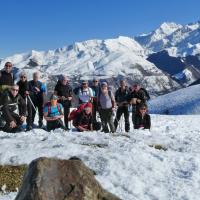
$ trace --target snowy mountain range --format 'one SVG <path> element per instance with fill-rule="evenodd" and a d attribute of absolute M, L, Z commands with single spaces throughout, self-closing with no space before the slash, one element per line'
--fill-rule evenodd
<path fill-rule="evenodd" d="M 179 57 L 184 57 L 188 55 L 195 55 L 200 53 L 200 21 L 196 22 L 198 23 L 191 23 L 186 25 L 182 25 L 174 23 L 164 23 L 158 28 L 156 30 L 149 33 L 138 36 L 135 37 L 135 40 L 139 42 L 143 47 L 145 47 L 153 52 L 158 52 L 163 50 L 167 50 L 169 54 L 170 55 L 176 57 L 181 56 Z"/>
<path fill-rule="evenodd" d="M 154 63 L 159 69 L 163 69 L 169 73 L 168 69 L 173 67 L 177 74 L 171 74 L 178 82 L 186 86 L 199 79 L 200 75 L 200 20 L 196 23 L 192 23 L 184 25 L 177 24 L 173 23 L 164 23 L 158 28 L 156 30 L 149 33 L 138 36 L 135 37 L 135 40 L 139 42 L 143 47 L 148 49 L 150 59 L 147 59 Z M 177 72 L 179 67 L 183 67 Z M 152 53 L 154 58 L 152 60 Z M 166 63 L 161 64 L 162 61 Z M 163 54 L 162 52 L 168 52 Z M 162 59 L 160 56 L 162 53 Z"/>
<path fill-rule="evenodd" d="M 3 68 L 5 62 L 9 61 L 13 62 L 15 66 L 21 70 L 27 70 L 30 76 L 33 71 L 38 70 L 42 73 L 44 79 L 48 80 L 60 74 L 66 74 L 71 78 L 73 83 L 77 80 L 84 79 L 91 79 L 95 77 L 109 80 L 112 85 L 116 86 L 119 79 L 126 78 L 131 85 L 134 82 L 140 82 L 142 86 L 147 88 L 152 94 L 157 95 L 178 89 L 182 86 L 187 86 L 200 79 L 200 22 L 184 25 L 173 23 L 167 23 L 165 22 L 157 29 L 147 34 L 143 34 L 132 38 L 121 36 L 115 39 L 97 40 L 96 39 L 76 43 L 65 47 L 47 51 L 33 51 L 14 55 L 1 60 L 0 63 L 0 68 Z"/>
<path fill-rule="evenodd" d="M 27 70 L 30 74 L 36 69 L 41 71 L 44 76 L 48 79 L 53 76 L 61 74 L 65 74 L 71 77 L 71 79 L 91 79 L 95 76 L 101 79 L 108 79 L 113 77 L 117 80 L 125 77 L 130 84 L 134 82 L 139 82 L 153 94 L 158 94 L 171 91 L 178 88 L 179 86 L 170 76 L 160 70 L 152 63 L 146 60 L 147 50 L 144 48 L 137 42 L 133 39 L 126 37 L 120 37 L 115 39 L 101 40 L 92 40 L 76 43 L 72 45 L 54 50 L 40 52 L 36 51 L 15 55 L 7 58 L 2 61 L 0 67 L 2 68 L 6 61 L 11 61 L 16 66 L 22 70 Z"/>

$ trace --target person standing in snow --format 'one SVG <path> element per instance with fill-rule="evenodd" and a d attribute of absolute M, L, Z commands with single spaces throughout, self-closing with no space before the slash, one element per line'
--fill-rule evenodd
<path fill-rule="evenodd" d="M 136 115 L 135 114 L 134 123 L 134 129 L 150 129 L 151 127 L 151 119 L 149 114 L 147 114 L 147 105 L 142 103 L 142 104 L 139 105 L 138 111 Z"/>
<path fill-rule="evenodd" d="M 94 78 L 92 84 L 91 89 L 92 87 L 93 93 L 93 113 L 92 111 L 93 117 L 93 121 L 97 122 L 95 121 L 98 121 L 96 119 L 97 105 L 97 97 L 100 89 L 99 82 L 97 78 Z"/>
<path fill-rule="evenodd" d="M 54 90 L 54 94 L 58 96 L 58 102 L 63 105 L 64 111 L 64 119 L 66 130 L 69 130 L 68 122 L 68 118 L 70 111 L 72 96 L 72 89 L 70 85 L 69 84 L 69 80 L 66 76 L 62 75 L 60 78 L 60 79 L 56 85 Z"/>
<path fill-rule="evenodd" d="M 43 124 L 43 107 L 44 101 L 46 90 L 46 88 L 44 84 L 41 84 L 43 83 L 39 81 L 40 76 L 39 72 L 35 72 L 33 75 L 33 80 L 32 80 L 28 82 L 29 92 L 30 98 L 34 106 L 32 106 L 32 115 L 30 116 L 31 118 L 31 126 L 33 126 L 34 121 L 36 113 L 35 107 L 36 108 L 38 108 L 39 118 L 38 125 L 39 123 L 39 128 L 42 128 Z"/>
<path fill-rule="evenodd" d="M 100 116 L 102 124 L 102 131 L 106 133 L 108 133 L 109 131 L 107 124 L 109 124 L 110 130 L 110 132 L 115 133 L 115 128 L 113 120 L 113 112 L 115 109 L 115 99 L 113 93 L 109 90 L 108 89 L 108 85 L 106 82 L 102 82 L 101 84 L 101 88 L 97 98 L 98 111 L 99 111 Z"/>
<path fill-rule="evenodd" d="M 61 103 L 58 103 L 58 95 L 57 97 L 54 93 L 50 98 L 50 102 L 48 102 L 45 106 L 43 110 L 44 113 L 44 117 L 47 122 L 47 131 L 49 131 L 54 130 L 58 128 L 62 128 L 62 129 L 66 130 L 66 128 L 63 123 L 62 119 L 64 115 L 63 114 L 63 107 Z"/>
<path fill-rule="evenodd" d="M 18 85 L 14 85 L 12 86 L 11 86 L 10 90 L 2 94 L 2 102 L 4 102 L 3 106 L 2 107 L 2 114 L 3 118 L 6 122 L 5 126 L 1 129 L 4 131 L 13 133 L 22 131 L 21 125 L 22 125 L 26 118 L 26 104 L 24 100 L 18 92 L 19 91 L 19 87 Z"/>
<path fill-rule="evenodd" d="M 5 91 L 10 89 L 11 87 L 14 83 L 13 71 L 11 70 L 13 70 L 13 66 L 11 62 L 6 62 L 3 70 L 0 71 L 0 95 Z"/>
<path fill-rule="evenodd" d="M 118 106 L 116 114 L 115 122 L 114 120 L 115 129 L 117 129 L 118 123 L 122 115 L 123 114 L 124 114 L 125 124 L 125 131 L 128 132 L 129 132 L 130 128 L 129 117 L 129 112 L 128 108 L 129 102 L 128 104 L 129 98 L 129 93 L 128 89 L 126 85 L 126 81 L 125 80 L 121 80 L 120 82 L 120 86 L 117 90 L 115 94 L 115 99 Z"/>
<path fill-rule="evenodd" d="M 32 107 L 29 97 L 28 99 L 29 91 L 29 86 L 27 78 L 27 74 L 24 72 L 23 71 L 20 75 L 20 79 L 17 83 L 17 84 L 19 87 L 19 93 L 25 101 L 26 102 L 27 110 L 28 111 L 27 114 L 27 118 L 26 123 L 27 121 L 26 131 L 28 131 L 32 129 L 32 124 L 31 120 L 32 112 Z"/>
<path fill-rule="evenodd" d="M 132 119 L 133 125 L 135 120 L 134 119 L 137 112 L 139 108 L 140 103 L 141 104 L 145 104 L 150 98 L 146 90 L 142 88 L 141 87 L 139 84 L 134 84 L 132 90 L 132 91 L 129 96 L 129 101 L 132 106 Z"/>

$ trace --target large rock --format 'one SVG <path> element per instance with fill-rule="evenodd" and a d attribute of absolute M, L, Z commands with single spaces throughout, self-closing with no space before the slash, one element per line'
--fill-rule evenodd
<path fill-rule="evenodd" d="M 27 171 L 25 174 L 22 186 L 15 200 L 118 200 L 120 199 L 103 189 L 100 185 L 95 179 L 93 171 L 87 167 L 85 165 L 82 161 L 78 159 L 62 160 L 51 158 L 40 158 L 31 162 Z"/>

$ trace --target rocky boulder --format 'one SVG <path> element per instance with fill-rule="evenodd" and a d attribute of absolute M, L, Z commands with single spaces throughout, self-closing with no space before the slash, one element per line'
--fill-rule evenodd
<path fill-rule="evenodd" d="M 75 158 L 67 160 L 63 160 L 51 158 L 39 158 L 31 162 L 26 173 L 25 173 L 22 186 L 15 200 L 119 200 L 119 198 L 103 189 L 97 181 L 94 176 L 94 172 L 90 169 L 79 159 Z"/>

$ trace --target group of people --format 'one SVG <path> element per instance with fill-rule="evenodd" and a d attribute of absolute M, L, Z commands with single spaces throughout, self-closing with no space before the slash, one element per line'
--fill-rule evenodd
<path fill-rule="evenodd" d="M 60 76 L 53 93 L 50 97 L 50 101 L 46 102 L 46 87 L 39 79 L 41 75 L 37 72 L 33 73 L 33 79 L 29 81 L 25 72 L 22 72 L 19 77 L 19 80 L 15 85 L 14 80 L 15 78 L 12 71 L 12 62 L 6 62 L 4 68 L 4 69 L 0 71 L 0 124 L 1 129 L 6 132 L 18 132 L 22 131 L 22 125 L 26 120 L 26 130 L 28 131 L 35 128 L 34 121 L 37 110 L 39 116 L 38 127 L 44 129 L 43 118 L 46 120 L 46 130 L 49 131 L 59 128 L 66 130 L 70 130 L 70 121 L 72 121 L 73 126 L 79 131 L 90 131 L 103 129 L 101 130 L 106 133 L 110 132 L 114 133 L 116 131 L 122 116 L 124 114 L 125 129 L 126 133 L 130 131 L 129 113 L 131 107 L 132 117 L 132 122 L 135 129 L 150 129 L 151 125 L 151 121 L 146 102 L 148 101 L 150 97 L 145 89 L 141 88 L 139 84 L 135 84 L 131 87 L 128 87 L 125 80 L 120 80 L 120 85 L 114 94 L 110 89 L 107 82 L 102 82 L 100 83 L 98 79 L 94 78 L 90 86 L 88 80 L 81 81 L 81 85 L 74 89 L 70 86 L 68 77 L 64 75 Z M 70 109 L 75 97 L 78 101 L 78 107 L 70 112 Z"/>

